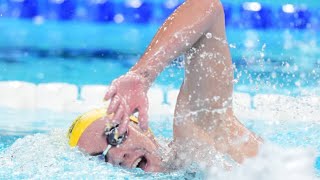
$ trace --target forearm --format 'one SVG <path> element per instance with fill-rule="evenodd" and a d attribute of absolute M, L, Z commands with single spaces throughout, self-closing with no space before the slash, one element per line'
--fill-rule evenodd
<path fill-rule="evenodd" d="M 186 0 L 166 21 L 159 30 L 148 47 L 144 54 L 138 62 L 130 71 L 134 72 L 144 77 L 148 83 L 150 85 L 158 75 L 170 62 L 189 49 L 196 43 L 203 34 L 207 32 L 219 15 L 223 14 L 223 9 L 219 0 Z"/>

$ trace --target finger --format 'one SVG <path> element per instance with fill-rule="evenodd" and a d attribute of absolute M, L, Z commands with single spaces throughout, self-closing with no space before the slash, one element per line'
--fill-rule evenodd
<path fill-rule="evenodd" d="M 148 106 L 145 106 L 144 104 L 143 108 L 138 108 L 139 112 L 139 118 L 138 116 L 139 121 L 139 125 L 143 131 L 147 131 L 148 129 Z"/>
<path fill-rule="evenodd" d="M 127 113 L 124 113 L 124 115 L 122 121 L 119 126 L 118 130 L 120 135 L 122 135 L 126 133 L 129 121 L 129 117 Z"/>
<path fill-rule="evenodd" d="M 105 130 L 108 131 L 113 127 L 112 121 L 109 117 L 105 116 L 106 117 L 103 117 L 104 122 L 105 120 Z"/>
<path fill-rule="evenodd" d="M 112 100 L 110 104 L 109 105 L 107 112 L 109 114 L 111 114 L 115 112 L 119 106 L 121 102 L 121 98 L 120 100 L 119 96 L 115 96 Z"/>
<path fill-rule="evenodd" d="M 114 116 L 113 115 L 112 122 L 115 124 L 120 124 L 120 122 L 123 117 L 124 113 L 124 109 L 122 105 L 120 105 L 117 111 Z"/>
<path fill-rule="evenodd" d="M 112 85 L 111 85 L 107 91 L 105 95 L 104 100 L 108 101 L 106 100 L 108 100 L 115 95 L 116 91 L 116 87 Z"/>

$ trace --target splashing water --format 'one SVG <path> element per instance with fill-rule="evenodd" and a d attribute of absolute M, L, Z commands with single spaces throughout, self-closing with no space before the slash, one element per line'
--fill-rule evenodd
<path fill-rule="evenodd" d="M 266 144 L 262 145 L 259 153 L 257 157 L 250 159 L 246 160 L 244 163 L 230 171 L 227 171 L 212 167 L 209 172 L 209 177 L 214 177 L 219 180 L 226 180 L 239 179 L 254 180 L 258 179 L 265 180 L 271 179 L 276 180 L 288 179 L 295 180 L 310 180 L 317 179 L 313 168 L 316 155 L 315 151 L 311 149 L 289 148 L 282 148 L 272 144 Z"/>
<path fill-rule="evenodd" d="M 139 169 L 135 169 L 129 170 L 118 167 L 114 167 L 110 164 L 107 164 L 97 157 L 87 155 L 81 152 L 76 148 L 73 149 L 69 147 L 66 135 L 66 130 L 57 129 L 48 134 L 40 134 L 30 135 L 18 140 L 8 149 L 0 153 L 0 179 L 17 179 L 26 178 L 30 179 L 53 178 L 61 179 L 72 178 L 97 178 L 120 179 L 128 177 L 134 177 L 137 179 L 144 179 L 147 177 L 156 177 L 160 175 L 156 174 L 148 174 Z M 161 177 L 174 177 L 178 176 L 178 173 L 162 174 Z"/>
<path fill-rule="evenodd" d="M 182 170 L 168 173 L 146 173 L 139 169 L 125 169 L 107 164 L 97 157 L 87 155 L 81 152 L 76 148 L 72 149 L 68 145 L 67 139 L 65 135 L 66 130 L 58 129 L 48 134 L 40 134 L 30 135 L 16 141 L 11 147 L 0 153 L 0 179 L 17 179 L 26 178 L 30 179 L 53 178 L 63 179 L 68 178 L 93 178 L 126 179 L 130 178 L 139 179 L 173 179 L 182 178 L 201 179 L 205 178 L 224 179 L 247 179 L 251 180 L 260 179 L 283 179 L 283 178 L 311 180 L 316 179 L 313 167 L 316 153 L 310 149 L 281 148 L 271 144 L 266 144 L 261 147 L 261 151 L 257 157 L 247 160 L 241 165 L 228 170 L 222 169 L 218 167 L 214 167 L 204 170 L 199 166 L 193 165 Z"/>

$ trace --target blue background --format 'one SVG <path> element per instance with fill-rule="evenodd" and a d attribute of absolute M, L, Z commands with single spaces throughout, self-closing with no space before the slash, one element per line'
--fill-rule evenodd
<path fill-rule="evenodd" d="M 139 58 L 144 51 L 159 27 L 167 17 L 182 1 L 172 0 L 81 0 L 0 0 L 0 81 L 17 80 L 39 83 L 52 82 L 65 82 L 79 85 L 88 84 L 109 84 L 113 79 L 126 72 Z M 259 9 L 249 9 L 247 1 L 239 1 L 223 0 L 223 4 L 225 9 L 228 41 L 230 45 L 231 53 L 236 66 L 235 77 L 239 77 L 236 86 L 236 90 L 252 93 L 267 93 L 274 92 L 288 94 L 299 94 L 302 88 L 319 87 L 320 82 L 319 37 L 320 1 L 264 1 L 258 3 Z M 177 88 L 183 77 L 181 68 L 177 70 L 166 71 L 164 77 L 157 80 L 161 84 L 170 84 Z M 286 13 L 283 9 L 283 5 L 290 3 L 295 10 L 291 13 Z M 257 2 L 251 2 L 251 5 L 257 6 Z"/>

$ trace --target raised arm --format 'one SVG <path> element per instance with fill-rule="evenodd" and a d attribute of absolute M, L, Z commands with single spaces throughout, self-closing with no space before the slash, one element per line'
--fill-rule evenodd
<path fill-rule="evenodd" d="M 157 76 L 170 62 L 189 49 L 196 43 L 203 34 L 207 32 L 214 22 L 215 17 L 223 14 L 223 9 L 219 0 L 186 0 L 165 22 L 161 27 L 155 36 L 144 54 L 136 65 L 130 71 L 140 75 L 148 80 L 149 84 L 152 83 Z"/>
<path fill-rule="evenodd" d="M 147 130 L 148 126 L 148 117 L 147 113 L 148 109 L 148 100 L 146 95 L 148 90 L 157 76 L 170 62 L 183 53 L 191 48 L 208 29 L 213 25 L 215 17 L 223 15 L 223 9 L 219 0 L 186 0 L 166 21 L 161 27 L 155 36 L 144 54 L 134 67 L 125 75 L 113 81 L 111 86 L 105 96 L 105 100 L 111 100 L 107 113 L 115 113 L 111 122 L 113 123 L 120 124 L 119 130 L 122 135 L 126 130 L 128 122 L 128 116 L 136 111 L 139 111 L 139 124 L 142 129 Z"/>

